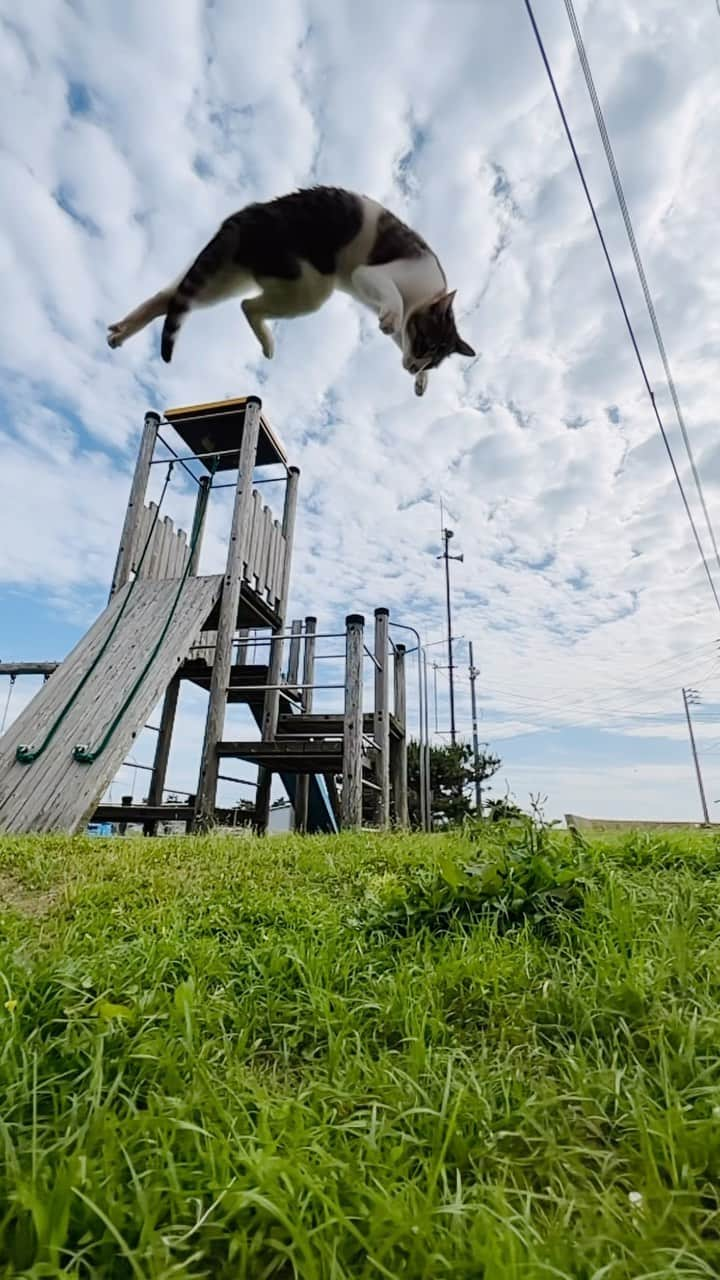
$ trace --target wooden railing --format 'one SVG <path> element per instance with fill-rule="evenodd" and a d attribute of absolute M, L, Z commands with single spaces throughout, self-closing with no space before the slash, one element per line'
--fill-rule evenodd
<path fill-rule="evenodd" d="M 243 563 L 243 582 L 271 606 L 272 610 L 277 610 L 281 600 L 287 548 L 280 521 L 274 518 L 270 508 L 263 506 L 258 490 L 254 490 L 252 496 L 251 520 L 247 556 Z M 191 653 L 192 658 L 202 659 L 209 665 L 213 664 L 216 639 L 216 631 L 205 631 L 200 633 Z M 241 663 L 245 661 L 244 653 L 237 653 L 235 660 Z M 237 638 L 242 647 L 242 635 Z"/>
<path fill-rule="evenodd" d="M 155 524 L 150 542 L 141 565 L 137 568 L 158 508 L 154 502 L 144 507 L 138 529 L 133 558 L 133 567 L 140 578 L 154 580 L 180 578 L 184 573 L 189 555 L 187 536 L 184 530 L 176 528 L 170 518 L 158 519 Z"/>
<path fill-rule="evenodd" d="M 252 511 L 250 535 L 247 557 L 243 565 L 243 579 L 276 610 L 281 597 L 286 555 L 286 543 L 279 520 L 275 519 L 267 506 L 263 507 L 259 492 L 254 489 L 252 497 Z"/>

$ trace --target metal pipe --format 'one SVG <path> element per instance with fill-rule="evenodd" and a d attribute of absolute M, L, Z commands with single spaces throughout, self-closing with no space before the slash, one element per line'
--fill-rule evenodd
<path fill-rule="evenodd" d="M 276 683 L 272 684 L 240 685 L 228 685 L 226 689 L 236 691 L 248 691 L 260 693 L 269 689 L 274 690 L 285 690 L 289 687 L 285 684 Z M 299 684 L 292 686 L 295 689 L 304 689 L 308 688 L 334 690 L 346 688 L 343 683 L 329 683 L 327 684 L 315 684 L 311 685 Z"/>
<path fill-rule="evenodd" d="M 277 483 L 286 483 L 287 476 L 271 478 L 261 478 L 253 480 L 253 488 L 264 484 Z M 230 487 L 236 487 L 232 481 L 218 484 L 214 483 L 212 486 L 213 491 Z"/>
<path fill-rule="evenodd" d="M 181 463 L 197 460 L 203 460 L 209 458 L 217 458 L 235 455 L 239 455 L 239 447 L 222 450 L 215 450 L 182 456 L 180 455 L 175 455 L 175 460 Z M 155 465 L 162 464 L 167 465 L 168 459 L 154 459 L 151 465 Z"/>
<path fill-rule="evenodd" d="M 172 447 L 167 443 L 158 430 L 157 437 L 158 439 L 168 451 L 172 454 L 175 461 L 179 461 L 189 476 L 194 480 L 196 484 L 200 482 L 200 480 L 186 465 Z M 167 462 L 167 459 L 158 459 L 159 462 Z"/>
<path fill-rule="evenodd" d="M 420 775 L 419 798 L 421 827 L 424 831 L 429 831 L 429 814 L 427 806 L 427 790 L 425 777 L 428 763 L 423 748 L 425 727 L 424 702 L 427 702 L 427 697 L 423 698 L 423 667 L 422 658 L 423 648 L 419 633 L 416 628 L 407 624 L 403 624 L 390 620 L 390 627 L 412 632 L 416 640 L 416 651 L 418 655 L 418 723 L 419 771 Z M 407 654 L 412 653 L 413 649 L 408 649 Z"/>
<path fill-rule="evenodd" d="M 364 645 L 364 651 L 367 657 L 369 657 L 375 666 L 376 670 L 381 670 L 381 665 L 377 658 L 370 650 L 367 645 Z"/>
<path fill-rule="evenodd" d="M 273 637 L 252 637 L 249 642 L 254 645 L 270 644 Z M 326 638 L 344 638 L 344 633 L 317 633 L 315 639 Z M 208 649 L 217 647 L 214 642 L 192 645 L 190 649 Z M 293 633 L 290 631 L 276 633 L 275 638 L 291 638 Z M 329 655 L 319 655 L 322 656 L 331 656 Z M 392 625 L 401 625 L 392 623 Z M 414 630 L 413 627 L 408 629 Z"/>

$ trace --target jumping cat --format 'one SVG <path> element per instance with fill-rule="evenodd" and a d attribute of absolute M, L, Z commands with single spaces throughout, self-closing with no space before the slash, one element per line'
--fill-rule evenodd
<path fill-rule="evenodd" d="M 114 349 L 160 315 L 165 317 L 161 342 L 162 360 L 170 362 L 179 328 L 192 307 L 210 305 L 230 297 L 261 290 L 241 302 L 244 314 L 268 360 L 274 355 L 274 340 L 265 321 L 308 314 L 320 308 L 336 288 L 346 292 L 376 312 L 381 332 L 390 335 L 403 352 L 403 368 L 415 378 L 415 393 L 420 396 L 426 391 L 428 372 L 452 354 L 474 357 L 473 348 L 458 335 L 453 314 L 454 291 L 448 291 L 446 278 L 438 259 L 422 237 L 373 199 L 338 188 L 318 186 L 245 207 L 225 220 L 218 231 L 183 275 L 108 328 L 107 343 Z"/>

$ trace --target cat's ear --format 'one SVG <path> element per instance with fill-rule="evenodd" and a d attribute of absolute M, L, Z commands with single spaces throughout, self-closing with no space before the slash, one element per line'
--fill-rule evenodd
<path fill-rule="evenodd" d="M 440 297 L 435 305 L 441 314 L 446 314 L 451 311 L 453 302 L 455 298 L 457 290 L 453 290 L 446 293 Z"/>
<path fill-rule="evenodd" d="M 457 354 L 468 357 L 475 357 L 476 353 L 474 349 L 466 342 L 458 336 L 454 349 Z"/>

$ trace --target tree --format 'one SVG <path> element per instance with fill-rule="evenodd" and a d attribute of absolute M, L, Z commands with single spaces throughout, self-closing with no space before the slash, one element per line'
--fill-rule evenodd
<path fill-rule="evenodd" d="M 468 744 L 460 743 L 454 745 L 430 746 L 431 791 L 431 801 L 432 813 L 447 823 L 457 823 L 474 811 L 474 791 L 476 776 L 472 747 Z M 408 804 L 411 827 L 420 827 L 420 775 L 418 743 L 411 740 L 408 744 Z M 481 783 L 495 774 L 501 766 L 501 758 L 490 753 L 480 753 L 477 778 Z"/>

